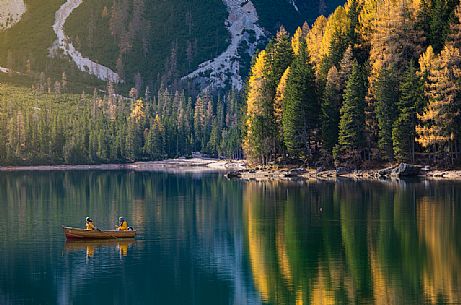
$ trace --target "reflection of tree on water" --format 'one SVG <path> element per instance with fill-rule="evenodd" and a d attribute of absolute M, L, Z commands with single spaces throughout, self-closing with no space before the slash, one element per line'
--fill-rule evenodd
<path fill-rule="evenodd" d="M 460 198 L 447 198 L 447 201 L 439 202 L 427 197 L 423 197 L 420 202 L 420 208 L 418 212 L 419 219 L 418 224 L 418 231 L 420 235 L 420 239 L 425 246 L 427 253 L 427 257 L 422 268 L 423 277 L 422 283 L 425 295 L 432 304 L 435 304 L 442 300 L 449 303 L 459 303 L 461 299 L 461 292 L 458 287 L 461 287 L 461 246 L 459 234 L 461 232 L 456 220 L 457 216 L 459 224 L 459 210 L 457 214 L 452 201 Z M 446 244 L 447 239 L 453 241 L 453 243 Z M 448 197 L 451 193 L 447 191 Z"/>
<path fill-rule="evenodd" d="M 0 206 L 0 211 L 9 221 L 0 224 L 0 234 L 9 234 L 4 247 L 0 247 L 0 256 L 8 263 L 0 264 L 0 274 L 8 276 L 4 282 L 13 298 L 18 294 L 33 299 L 38 289 L 23 291 L 20 287 L 38 287 L 49 292 L 45 304 L 82 304 L 86 293 L 104 291 L 97 303 L 139 303 L 150 298 L 155 287 L 155 297 L 167 304 L 206 304 L 210 299 L 235 304 L 258 304 L 262 301 L 276 305 L 291 304 L 330 304 L 337 303 L 414 304 L 461 301 L 461 239 L 456 234 L 461 231 L 461 183 L 399 184 L 349 182 L 296 184 L 228 181 L 219 176 L 185 176 L 156 173 L 98 172 L 65 172 L 59 173 L 22 173 L 0 174 L 0 184 L 4 186 L 6 203 Z M 127 257 L 123 257 L 124 247 L 94 247 L 94 256 L 86 262 L 87 245 L 61 256 L 64 237 L 59 229 L 61 224 L 79 225 L 86 215 L 91 215 L 101 227 L 112 227 L 119 214 L 125 215 L 140 234 L 135 248 L 128 246 Z M 129 279 L 133 285 L 116 287 L 105 284 Z M 32 225 L 35 221 L 43 223 L 49 220 L 54 226 Z M 34 243 L 39 239 L 50 238 L 51 242 Z M 180 290 L 180 294 L 171 293 L 170 287 Z M 42 274 L 38 280 L 29 273 Z M 34 247 L 24 247 L 25 242 Z"/>
<path fill-rule="evenodd" d="M 443 196 L 444 185 L 434 185 L 425 190 L 422 184 L 344 183 L 331 184 L 319 183 L 309 184 L 302 188 L 291 187 L 277 183 L 249 183 L 244 190 L 244 215 L 250 265 L 254 283 L 263 301 L 273 304 L 344 304 L 361 302 L 379 304 L 413 304 L 445 302 L 461 302 L 461 253 L 460 240 L 457 236 L 461 222 L 460 205 L 461 193 L 454 187 Z M 434 195 L 437 201 L 428 200 L 427 195 L 438 189 L 443 191 Z M 318 204 L 324 208 L 321 215 L 316 214 Z"/>

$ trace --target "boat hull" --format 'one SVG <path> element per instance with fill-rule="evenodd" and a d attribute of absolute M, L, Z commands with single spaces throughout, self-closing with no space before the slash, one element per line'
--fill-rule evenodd
<path fill-rule="evenodd" d="M 86 230 L 77 228 L 67 227 L 63 227 L 64 233 L 68 240 L 90 240 L 113 239 L 135 238 L 136 234 L 135 230 L 122 231 L 112 230 Z"/>

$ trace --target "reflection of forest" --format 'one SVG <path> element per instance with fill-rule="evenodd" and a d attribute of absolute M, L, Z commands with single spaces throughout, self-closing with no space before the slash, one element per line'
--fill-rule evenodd
<path fill-rule="evenodd" d="M 284 182 L 246 183 L 235 180 L 229 181 L 218 175 L 177 175 L 157 173 L 103 172 L 62 172 L 56 173 L 18 173 L 0 174 L 0 184 L 5 191 L 0 212 L 8 220 L 0 223 L 0 255 L 6 263 L 0 265 L 0 274 L 8 274 L 8 288 L 12 296 L 23 293 L 20 288 L 36 284 L 29 270 L 52 276 L 59 273 L 63 280 L 59 286 L 45 285 L 51 278 L 40 281 L 52 298 L 57 295 L 68 303 L 87 292 L 90 286 L 100 290 L 97 267 L 111 261 L 116 281 L 126 277 L 138 283 L 161 286 L 156 292 L 169 304 L 185 304 L 193 295 L 197 304 L 206 304 L 214 290 L 214 297 L 235 304 L 258 304 L 262 302 L 274 304 L 347 304 L 351 303 L 406 304 L 461 302 L 461 240 L 457 233 L 461 231 L 461 184 L 450 182 L 407 184 L 376 182 L 329 182 L 302 184 Z M 110 228 L 121 213 L 140 232 L 136 247 L 128 247 L 128 256 L 123 258 L 125 247 L 94 247 L 94 256 L 85 265 L 85 255 L 65 255 L 60 261 L 63 239 L 60 224 L 77 226 L 90 214 L 101 228 Z M 118 289 L 109 297 L 115 300 L 121 295 L 142 301 L 153 293 L 137 284 L 135 289 Z M 92 246 L 85 245 L 79 251 L 92 256 Z M 181 287 L 182 294 L 170 294 L 170 286 Z M 25 296 L 33 298 L 34 291 L 30 289 Z M 36 225 L 47 222 L 51 225 Z"/>
<path fill-rule="evenodd" d="M 421 184 L 389 183 L 311 183 L 302 188 L 274 182 L 270 184 L 249 183 L 244 190 L 243 204 L 246 235 L 248 239 L 248 251 L 253 281 L 263 301 L 273 304 L 338 304 L 361 303 L 388 304 L 461 303 L 461 240 L 457 235 L 461 224 L 460 202 L 461 192 L 456 185 L 445 183 L 425 185 Z"/>

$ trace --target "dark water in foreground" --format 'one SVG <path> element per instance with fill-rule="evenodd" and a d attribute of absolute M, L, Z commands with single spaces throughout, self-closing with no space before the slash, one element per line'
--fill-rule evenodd
<path fill-rule="evenodd" d="M 352 304 L 436 304 L 461 303 L 461 183 L 393 183 L 369 182 L 309 183 L 265 183 L 229 181 L 218 175 L 179 175 L 163 173 L 97 172 L 59 172 L 55 173 L 0 173 L 0 304 L 169 304 Z M 119 215 L 126 216 L 139 233 L 137 241 L 77 243 L 66 243 L 60 225 L 81 226 L 86 215 L 91 216 L 100 228 L 111 228 Z"/>

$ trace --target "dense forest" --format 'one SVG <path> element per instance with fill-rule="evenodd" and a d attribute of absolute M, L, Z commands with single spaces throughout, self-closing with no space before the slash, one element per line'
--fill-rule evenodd
<path fill-rule="evenodd" d="M 148 90 L 141 98 L 134 88 L 130 93 L 130 98 L 124 98 L 114 92 L 113 86 L 109 83 L 105 91 L 95 91 L 91 94 L 76 95 L 59 93 L 62 83 L 56 83 L 54 92 L 47 93 L 0 85 L 0 165 L 61 164 L 86 164 L 116 162 L 129 162 L 143 160 L 157 160 L 174 157 L 191 156 L 192 152 L 202 152 L 214 157 L 241 158 L 240 111 L 242 107 L 237 94 L 232 92 L 220 99 L 205 95 L 193 99 L 180 92 L 172 93 L 162 88 L 154 97 Z"/>
<path fill-rule="evenodd" d="M 297 29 L 291 37 L 283 28 L 254 61 L 248 82 L 247 89 L 243 147 L 247 158 L 254 163 L 265 164 L 272 162 L 306 162 L 329 166 L 372 166 L 388 162 L 416 162 L 452 166 L 459 160 L 461 127 L 461 6 L 457 0 L 349 0 L 344 6 L 340 6 L 327 18 L 320 16 L 310 28 L 307 24 Z"/>
<path fill-rule="evenodd" d="M 283 163 L 300 163 L 329 167 L 336 166 L 367 167 L 396 162 L 413 162 L 451 167 L 459 163 L 461 123 L 461 5 L 456 0 L 349 0 L 344 6 L 340 6 L 327 18 L 320 15 L 311 27 L 306 22 L 291 35 L 282 27 L 266 47 L 255 56 L 244 94 L 232 92 L 214 97 L 206 93 L 192 97 L 187 93 L 162 85 L 155 95 L 148 88 L 133 87 L 126 99 L 118 94 L 110 82 L 104 90 L 99 89 L 90 94 L 68 94 L 71 81 L 66 73 L 52 80 L 43 73 L 37 76 L 31 90 L 0 85 L 0 164 L 42 164 L 128 162 L 140 160 L 157 160 L 170 157 L 189 156 L 194 152 L 201 152 L 211 156 L 232 158 L 244 157 L 254 164 Z"/>

